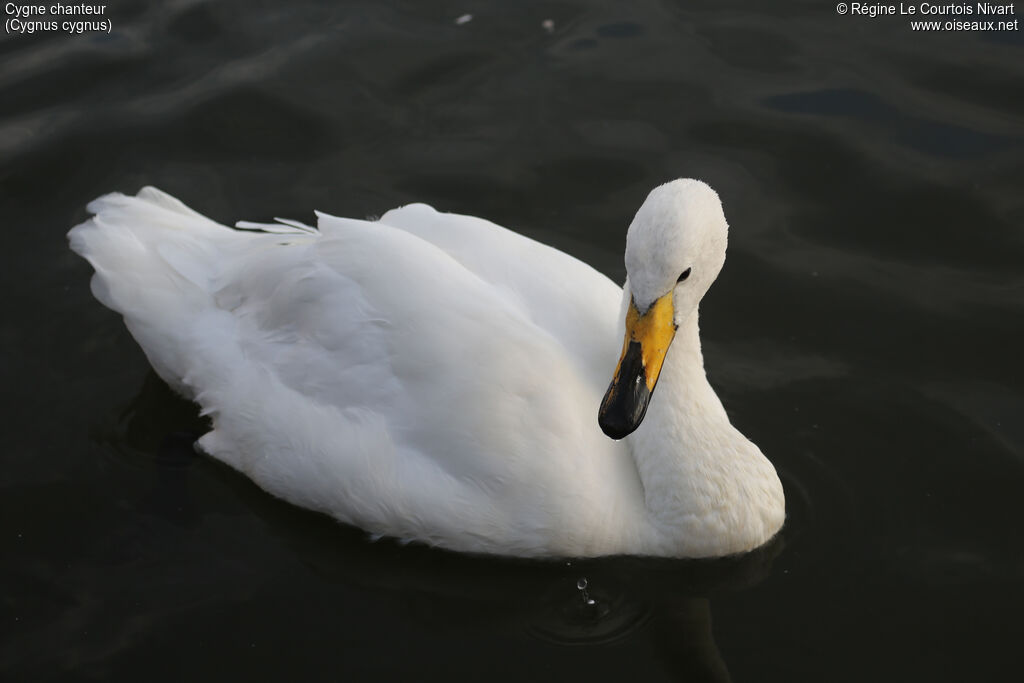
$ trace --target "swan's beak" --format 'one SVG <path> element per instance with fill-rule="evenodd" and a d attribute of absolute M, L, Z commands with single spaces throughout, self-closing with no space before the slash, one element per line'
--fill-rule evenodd
<path fill-rule="evenodd" d="M 601 404 L 599 415 L 599 423 L 603 432 L 613 439 L 621 439 L 633 432 L 642 422 L 655 387 L 667 352 L 675 334 L 673 295 L 671 291 L 659 299 L 642 315 L 637 308 L 635 302 L 631 299 L 626 318 L 626 329 L 623 350 L 612 380 Z"/>

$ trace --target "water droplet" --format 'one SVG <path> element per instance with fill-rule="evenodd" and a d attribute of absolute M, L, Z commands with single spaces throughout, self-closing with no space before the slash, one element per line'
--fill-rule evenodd
<path fill-rule="evenodd" d="M 582 591 L 586 589 L 588 585 L 588 581 L 585 577 L 581 577 L 577 582 L 577 588 Z"/>

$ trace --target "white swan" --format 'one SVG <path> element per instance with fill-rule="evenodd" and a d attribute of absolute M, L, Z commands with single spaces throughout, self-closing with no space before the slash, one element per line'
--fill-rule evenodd
<path fill-rule="evenodd" d="M 199 440 L 200 449 L 239 470 L 274 495 L 378 534 L 416 540 L 459 551 L 525 556 L 583 556 L 637 554 L 683 557 L 720 556 L 749 550 L 769 540 L 784 523 L 783 490 L 771 462 L 733 426 L 705 376 L 698 330 L 698 304 L 724 264 L 728 228 L 717 194 L 701 181 L 677 180 L 653 189 L 631 224 L 626 241 L 627 280 L 623 289 L 579 260 L 479 218 L 437 212 L 424 204 L 405 205 L 372 222 L 319 215 L 318 230 L 290 221 L 268 226 L 239 223 L 240 231 L 215 223 L 152 187 L 133 197 L 111 193 L 88 205 L 95 217 L 69 231 L 71 247 L 95 267 L 92 290 L 101 302 L 120 313 L 159 375 L 212 417 L 213 429 Z"/>

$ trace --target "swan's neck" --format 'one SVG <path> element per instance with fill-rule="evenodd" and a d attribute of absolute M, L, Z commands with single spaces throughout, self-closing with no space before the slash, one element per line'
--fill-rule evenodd
<path fill-rule="evenodd" d="M 778 531 L 784 519 L 784 497 L 774 468 L 757 447 L 732 426 L 721 403 L 705 376 L 696 310 L 679 328 L 664 362 L 661 375 L 643 423 L 628 439 L 644 489 L 647 513 L 663 542 L 690 556 L 730 554 L 751 549 L 767 541 Z"/>

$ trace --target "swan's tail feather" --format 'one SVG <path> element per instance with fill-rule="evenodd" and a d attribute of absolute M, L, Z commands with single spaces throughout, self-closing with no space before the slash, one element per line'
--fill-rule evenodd
<path fill-rule="evenodd" d="M 105 195 L 90 203 L 87 208 L 96 215 L 68 232 L 71 248 L 91 263 L 95 270 L 91 283 L 93 293 L 104 305 L 122 314 L 129 329 L 145 351 L 151 363 L 164 380 L 186 395 L 190 393 L 183 382 L 189 345 L 183 337 L 189 334 L 194 316 L 212 305 L 212 292 L 222 263 L 224 243 L 237 237 L 238 233 L 192 210 L 176 199 L 154 188 L 146 187 L 133 197 L 117 193 Z"/>

